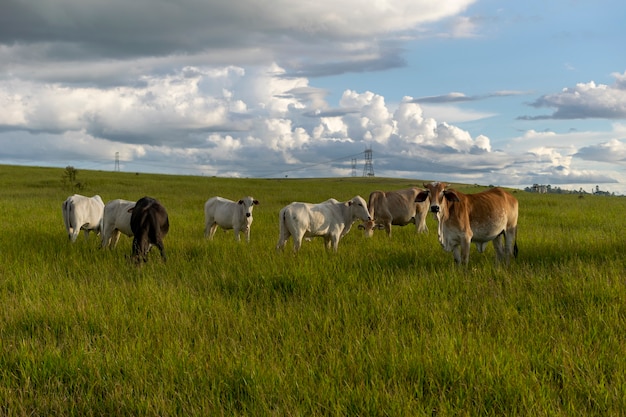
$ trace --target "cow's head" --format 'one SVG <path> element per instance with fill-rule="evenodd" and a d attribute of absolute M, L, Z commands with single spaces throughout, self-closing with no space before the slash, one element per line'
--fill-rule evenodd
<path fill-rule="evenodd" d="M 245 216 L 246 217 L 251 218 L 254 205 L 258 205 L 259 203 L 260 202 L 252 197 L 248 196 L 248 197 L 243 198 L 238 201 L 238 204 L 242 206 Z"/>
<path fill-rule="evenodd" d="M 439 182 L 434 182 L 430 183 L 424 184 L 425 190 L 417 194 L 415 201 L 418 202 L 423 202 L 428 198 L 430 198 L 430 211 L 436 215 L 438 213 L 446 206 L 448 201 L 453 202 L 458 202 L 459 200 L 458 196 L 455 191 L 447 188 L 448 184 Z"/>
<path fill-rule="evenodd" d="M 376 224 L 374 220 L 370 219 L 370 220 L 366 221 L 361 224 L 358 225 L 358 229 L 363 230 L 366 237 L 372 237 L 373 235 L 373 231 L 376 230 L 381 230 L 385 228 L 385 226 L 381 224 Z"/>
<path fill-rule="evenodd" d="M 357 195 L 349 201 L 347 203 L 351 210 L 353 219 L 360 219 L 368 223 L 371 219 L 367 206 L 367 204 L 363 198 Z"/>

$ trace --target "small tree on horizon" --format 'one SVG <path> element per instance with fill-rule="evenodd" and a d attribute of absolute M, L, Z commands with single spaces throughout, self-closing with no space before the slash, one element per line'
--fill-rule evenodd
<path fill-rule="evenodd" d="M 85 186 L 81 182 L 77 181 L 78 170 L 71 166 L 67 166 L 62 176 L 62 181 L 64 186 L 70 189 L 77 190 L 81 190 Z"/>

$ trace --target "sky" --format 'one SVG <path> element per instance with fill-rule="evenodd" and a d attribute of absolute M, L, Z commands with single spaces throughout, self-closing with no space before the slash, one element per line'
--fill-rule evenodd
<path fill-rule="evenodd" d="M 626 196 L 626 12 L 626 2 L 618 0 L 529 0 L 522 2 L 490 0 L 332 0 L 300 1 L 286 0 L 2 0 L 0 10 L 0 164 L 70 167 L 78 169 L 251 178 L 351 177 L 369 172 L 365 150 L 371 150 L 371 167 L 375 176 L 525 188 L 535 183 L 591 192 L 595 188 Z"/>

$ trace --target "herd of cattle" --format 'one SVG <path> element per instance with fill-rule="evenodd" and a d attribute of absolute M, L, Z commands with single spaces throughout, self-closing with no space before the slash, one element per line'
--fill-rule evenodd
<path fill-rule="evenodd" d="M 444 250 L 452 252 L 457 263 L 468 264 L 470 245 L 474 241 L 480 253 L 484 251 L 488 242 L 492 241 L 496 252 L 496 260 L 508 264 L 511 257 L 517 255 L 516 237 L 518 214 L 518 202 L 512 195 L 497 187 L 475 194 L 465 194 L 450 188 L 444 182 L 424 183 L 425 189 L 413 188 L 401 190 L 372 192 L 367 203 L 360 195 L 342 203 L 333 198 L 317 204 L 293 202 L 279 211 L 279 238 L 276 249 L 283 249 L 289 237 L 293 238 L 294 251 L 298 252 L 304 238 L 322 237 L 327 248 L 337 251 L 339 240 L 349 232 L 354 221 L 361 220 L 359 227 L 369 238 L 375 229 L 384 229 L 390 237 L 393 225 L 404 226 L 413 222 L 417 232 L 427 232 L 426 217 L 429 210 L 438 221 L 438 239 Z M 62 206 L 63 218 L 69 239 L 74 243 L 81 229 L 87 239 L 91 230 L 101 235 L 102 247 L 115 247 L 122 233 L 133 238 L 132 257 L 138 264 L 147 261 L 147 254 L 153 245 L 160 249 L 162 260 L 166 260 L 163 239 L 170 229 L 167 211 L 160 202 L 150 197 L 144 197 L 135 202 L 116 198 L 105 205 L 100 196 L 88 197 L 76 194 L 67 198 Z M 235 202 L 221 197 L 213 197 L 206 201 L 204 208 L 205 220 L 204 236 L 211 240 L 218 227 L 233 231 L 238 242 L 242 232 L 249 243 L 253 209 L 260 201 L 248 196 Z"/>

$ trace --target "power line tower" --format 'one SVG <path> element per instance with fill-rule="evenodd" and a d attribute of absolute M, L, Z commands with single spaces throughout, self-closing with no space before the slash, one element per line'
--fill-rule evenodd
<path fill-rule="evenodd" d="M 114 171 L 120 171 L 119 156 L 119 152 L 116 152 L 115 155 L 115 166 Z"/>
<path fill-rule="evenodd" d="M 356 158 L 352 158 L 351 162 L 352 164 L 352 177 L 356 177 L 356 170 L 357 160 Z"/>
<path fill-rule="evenodd" d="M 363 177 L 367 176 L 372 177 L 374 176 L 374 171 L 372 162 L 373 156 L 373 152 L 371 148 L 367 148 L 364 153 L 365 157 L 365 163 L 363 173 Z"/>

